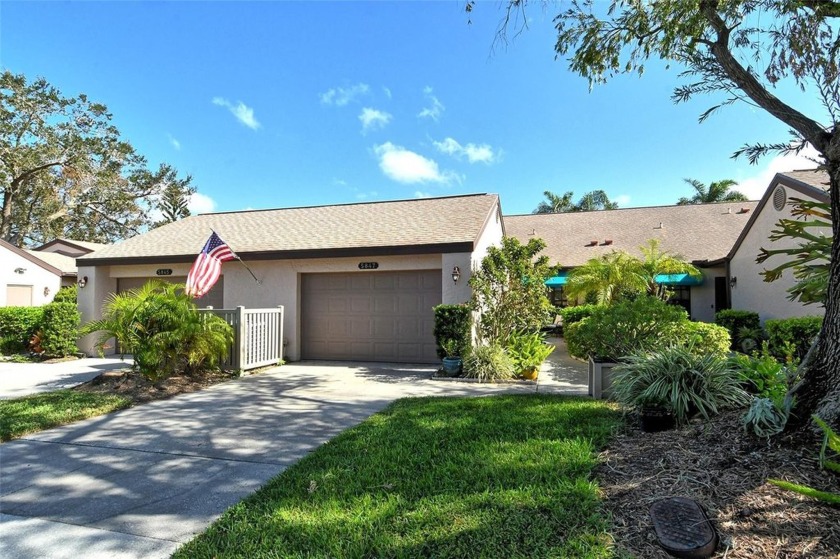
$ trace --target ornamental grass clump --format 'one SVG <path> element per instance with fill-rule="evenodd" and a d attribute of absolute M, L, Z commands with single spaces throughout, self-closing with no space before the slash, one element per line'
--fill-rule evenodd
<path fill-rule="evenodd" d="M 741 376 L 726 357 L 716 354 L 696 355 L 689 347 L 673 346 L 653 353 L 637 353 L 627 356 L 623 363 L 612 369 L 613 375 L 611 389 L 615 400 L 629 407 L 640 407 L 642 403 L 659 402 L 672 410 L 677 423 L 682 424 L 698 414 L 707 419 L 725 409 L 746 407 L 751 399 L 741 385 Z"/>
<path fill-rule="evenodd" d="M 477 379 L 481 382 L 491 382 L 499 380 L 507 380 L 513 378 L 515 374 L 515 366 L 512 360 L 502 347 L 496 344 L 475 346 L 463 362 L 463 369 L 464 377 Z"/>

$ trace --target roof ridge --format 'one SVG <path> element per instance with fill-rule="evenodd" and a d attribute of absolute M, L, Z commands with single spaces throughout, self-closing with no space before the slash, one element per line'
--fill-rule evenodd
<path fill-rule="evenodd" d="M 519 214 L 513 214 L 505 215 L 505 217 L 524 217 L 528 216 L 533 217 L 561 215 L 579 215 L 597 213 L 601 213 L 618 212 L 632 210 L 659 209 L 663 208 L 698 207 L 702 207 L 729 204 L 757 203 L 761 200 L 748 200 L 744 201 L 722 201 L 710 203 L 696 204 L 672 204 L 664 205 L 642 206 L 629 207 L 604 210 L 592 210 L 572 212 L 533 213 Z"/>

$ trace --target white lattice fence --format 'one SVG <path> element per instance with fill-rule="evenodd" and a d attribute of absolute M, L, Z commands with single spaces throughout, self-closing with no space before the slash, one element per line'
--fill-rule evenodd
<path fill-rule="evenodd" d="M 234 342 L 224 363 L 225 368 L 236 370 L 246 370 L 279 363 L 283 358 L 283 330 L 284 308 L 247 309 L 242 306 L 232 309 L 202 309 L 203 312 L 210 312 L 224 319 L 234 330 Z"/>

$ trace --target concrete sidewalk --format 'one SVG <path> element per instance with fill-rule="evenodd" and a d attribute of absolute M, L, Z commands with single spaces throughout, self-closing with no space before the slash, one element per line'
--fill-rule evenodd
<path fill-rule="evenodd" d="M 24 396 L 66 388 L 71 388 L 88 381 L 104 372 L 126 368 L 131 366 L 131 361 L 117 358 L 87 358 L 55 363 L 13 363 L 0 361 L 0 399 L 14 398 Z"/>

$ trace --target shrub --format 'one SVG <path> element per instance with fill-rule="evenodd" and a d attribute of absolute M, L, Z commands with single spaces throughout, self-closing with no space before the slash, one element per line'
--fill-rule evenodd
<path fill-rule="evenodd" d="M 71 286 L 66 286 L 59 289 L 54 298 L 52 302 L 55 303 L 70 303 L 77 304 L 77 287 L 75 284 Z"/>
<path fill-rule="evenodd" d="M 467 305 L 460 305 L 442 304 L 434 307 L 434 334 L 437 344 L 437 353 L 440 358 L 445 357 L 447 353 L 445 347 L 451 349 L 455 355 L 462 356 L 466 354 L 470 345 L 471 323 L 471 311 Z"/>
<path fill-rule="evenodd" d="M 760 397 L 776 400 L 784 398 L 788 391 L 796 381 L 796 369 L 790 369 L 777 361 L 773 356 L 766 352 L 760 355 L 756 354 L 752 356 L 737 354 L 732 359 L 733 365 L 739 372 L 744 382 L 747 391 Z"/>
<path fill-rule="evenodd" d="M 141 288 L 110 296 L 103 309 L 103 319 L 87 324 L 82 330 L 83 334 L 103 332 L 96 345 L 101 349 L 111 337 L 116 338 L 124 352 L 133 354 L 134 367 L 142 374 L 153 381 L 159 381 L 177 372 L 193 373 L 204 368 L 216 366 L 233 341 L 233 329 L 222 319 L 209 313 L 200 313 L 190 297 L 183 293 L 183 286 L 152 281 Z"/>
<path fill-rule="evenodd" d="M 554 350 L 554 346 L 545 343 L 545 337 L 543 333 L 539 332 L 527 333 L 519 332 L 512 335 L 506 350 L 514 365 L 514 369 L 516 373 L 520 374 L 529 369 L 534 368 L 538 368 Z"/>
<path fill-rule="evenodd" d="M 472 349 L 464 361 L 463 366 L 464 376 L 468 378 L 475 378 L 482 382 L 491 382 L 497 380 L 505 380 L 513 378 L 515 371 L 513 362 L 501 346 L 494 344 L 481 345 Z"/>
<path fill-rule="evenodd" d="M 0 307 L 0 352 L 7 354 L 19 352 L 27 348 L 29 340 L 41 324 L 43 315 L 43 307 Z"/>
<path fill-rule="evenodd" d="M 692 352 L 697 354 L 712 353 L 723 355 L 729 353 L 730 343 L 730 335 L 727 329 L 719 325 L 700 322 L 685 321 L 676 324 L 669 334 L 669 339 L 675 344 L 690 348 Z"/>
<path fill-rule="evenodd" d="M 718 311 L 715 315 L 715 323 L 726 328 L 729 332 L 731 337 L 731 349 L 740 351 L 742 350 L 741 343 L 742 340 L 741 335 L 742 330 L 753 331 L 760 330 L 760 319 L 758 313 L 752 311 L 728 309 Z"/>
<path fill-rule="evenodd" d="M 625 300 L 608 307 L 597 307 L 590 317 L 574 324 L 564 333 L 570 353 L 575 357 L 584 358 L 590 355 L 597 359 L 617 361 L 622 357 L 640 351 L 651 351 L 663 348 L 672 343 L 676 325 L 687 321 L 687 314 L 682 308 L 668 304 L 655 297 L 643 296 L 633 300 Z"/>
<path fill-rule="evenodd" d="M 74 354 L 78 351 L 76 343 L 78 338 L 78 331 L 80 316 L 76 303 L 72 302 L 53 302 L 43 307 L 43 319 L 40 327 L 41 337 L 41 345 L 46 356 L 61 357 Z"/>
<path fill-rule="evenodd" d="M 770 351 L 776 358 L 787 361 L 803 359 L 813 340 L 819 332 L 822 325 L 822 317 L 816 316 L 808 316 L 783 319 L 770 319 L 764 322 L 767 334 Z"/>
<path fill-rule="evenodd" d="M 746 406 L 750 398 L 741 386 L 741 379 L 738 371 L 733 368 L 727 358 L 717 354 L 696 355 L 684 347 L 675 346 L 651 353 L 640 352 L 627 356 L 624 362 L 612 369 L 613 375 L 611 389 L 616 400 L 625 405 L 636 407 L 643 403 L 664 402 L 673 412 L 677 423 L 685 423 L 692 415 L 699 414 L 707 419 L 725 409 Z"/>
<path fill-rule="evenodd" d="M 787 424 L 793 403 L 792 397 L 788 396 L 779 400 L 766 397 L 754 397 L 748 410 L 742 418 L 742 422 L 746 431 L 751 432 L 757 436 L 769 439 L 769 438 L 782 432 Z"/>
<path fill-rule="evenodd" d="M 560 309 L 559 313 L 562 318 L 562 323 L 564 328 L 572 324 L 580 321 L 590 316 L 597 307 L 597 305 L 587 304 L 582 305 L 567 307 Z"/>

